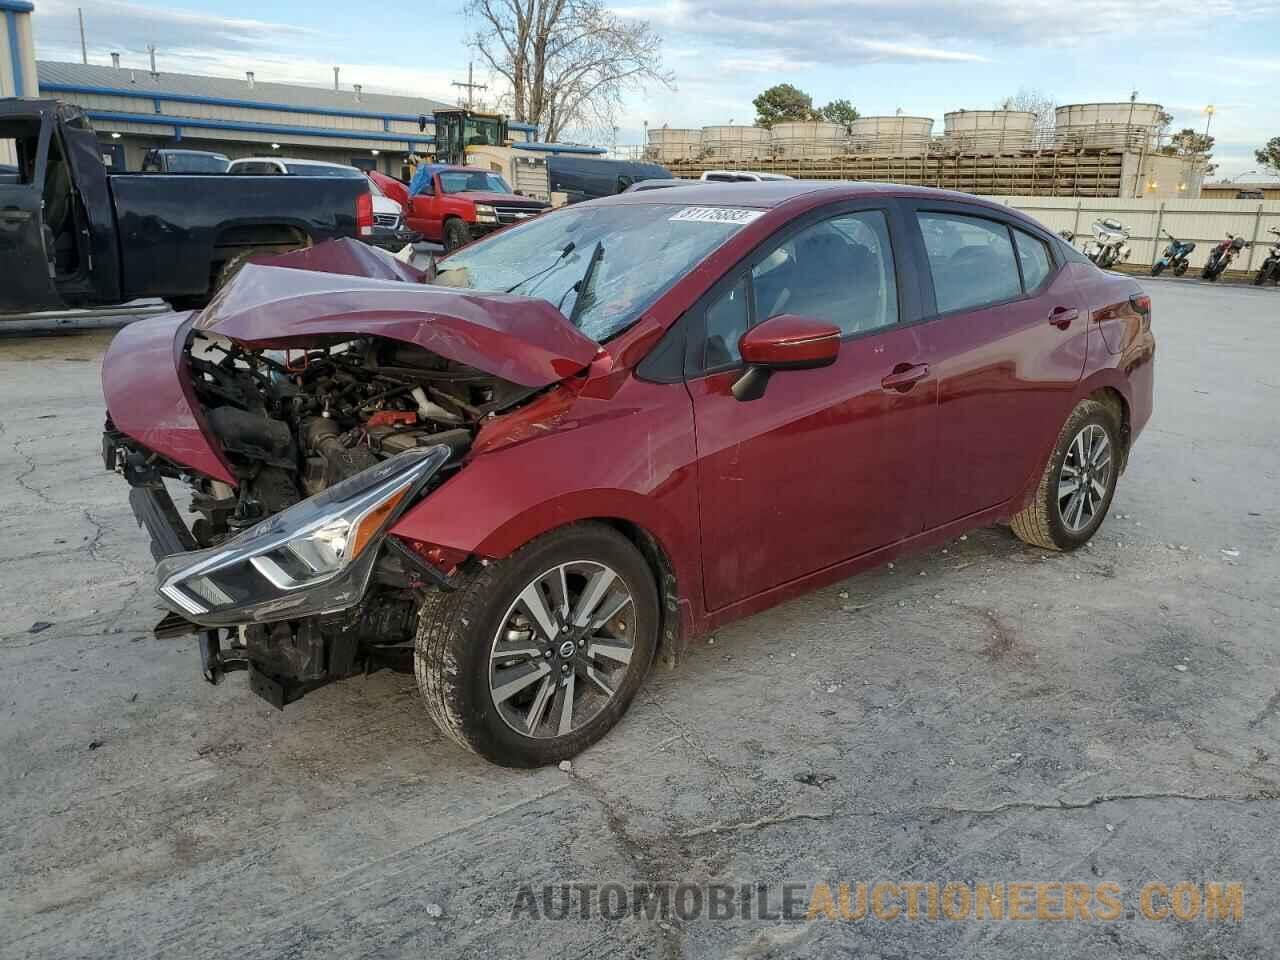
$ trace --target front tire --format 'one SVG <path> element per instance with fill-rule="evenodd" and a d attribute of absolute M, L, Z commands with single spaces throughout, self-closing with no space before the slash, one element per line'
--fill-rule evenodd
<path fill-rule="evenodd" d="M 1119 427 L 1111 410 L 1095 400 L 1082 400 L 1074 409 L 1061 430 L 1031 502 L 1012 518 L 1011 526 L 1014 533 L 1026 543 L 1046 549 L 1064 551 L 1074 550 L 1088 542 L 1102 524 L 1114 495 L 1120 467 Z"/>
<path fill-rule="evenodd" d="M 1189 264 L 1185 261 L 1179 263 L 1173 270 L 1175 277 L 1183 277 L 1187 271 Z"/>
<path fill-rule="evenodd" d="M 638 549 L 616 530 L 599 523 L 581 523 L 548 533 L 506 558 L 465 574 L 459 590 L 429 594 L 420 614 L 415 653 L 416 675 L 429 714 L 443 732 L 459 745 L 507 767 L 536 767 L 569 759 L 605 735 L 622 716 L 641 685 L 657 650 L 660 610 L 654 578 Z"/>
<path fill-rule="evenodd" d="M 1159 276 L 1167 264 L 1162 260 L 1154 264 L 1151 269 L 1151 275 L 1155 277 Z"/>
<path fill-rule="evenodd" d="M 454 217 L 445 222 L 443 234 L 443 242 L 446 252 L 450 252 L 467 244 L 471 239 L 468 225 L 460 219 Z"/>

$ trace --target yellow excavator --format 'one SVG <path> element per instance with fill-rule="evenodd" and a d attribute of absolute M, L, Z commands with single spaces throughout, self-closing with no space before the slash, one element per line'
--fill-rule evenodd
<path fill-rule="evenodd" d="M 509 134 L 508 119 L 505 115 L 476 112 L 463 108 L 434 111 L 435 140 L 435 162 L 476 167 L 500 173 L 517 193 L 552 203 L 547 165 L 547 154 L 541 151 L 515 148 Z M 419 119 L 419 126 L 424 132 L 428 122 L 425 116 Z"/>

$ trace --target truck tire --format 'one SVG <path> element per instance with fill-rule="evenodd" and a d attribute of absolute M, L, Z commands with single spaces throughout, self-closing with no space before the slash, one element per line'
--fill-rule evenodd
<path fill-rule="evenodd" d="M 470 242 L 470 233 L 467 223 L 458 218 L 454 217 L 447 220 L 444 225 L 443 238 L 443 244 L 446 252 L 450 252 Z"/>
<path fill-rule="evenodd" d="M 579 523 L 544 534 L 505 559 L 466 572 L 458 589 L 429 593 L 420 610 L 415 647 L 415 673 L 429 716 L 451 740 L 495 763 L 510 767 L 536 767 L 570 758 L 601 738 L 621 718 L 643 681 L 657 649 L 660 609 L 654 577 L 639 550 L 615 529 L 600 523 Z"/>
<path fill-rule="evenodd" d="M 1027 543 L 1047 550 L 1070 551 L 1086 544 L 1102 524 L 1114 495 L 1120 467 L 1119 426 L 1111 409 L 1097 401 L 1086 399 L 1077 404 L 1063 425 L 1031 502 L 1011 519 L 1013 533 Z"/>
<path fill-rule="evenodd" d="M 1151 276 L 1156 277 L 1163 271 L 1166 265 L 1166 261 L 1162 260 L 1156 262 L 1151 268 Z"/>

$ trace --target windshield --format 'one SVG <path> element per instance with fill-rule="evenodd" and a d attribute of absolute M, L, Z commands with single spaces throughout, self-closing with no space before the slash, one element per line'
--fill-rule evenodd
<path fill-rule="evenodd" d="M 446 194 L 452 194 L 470 191 L 480 191 L 511 194 L 512 190 L 500 175 L 483 171 L 446 171 L 439 174 L 442 191 Z"/>
<path fill-rule="evenodd" d="M 335 165 L 287 163 L 286 168 L 288 174 L 295 176 L 335 178 L 358 178 L 366 176 L 363 172 L 354 167 Z"/>
<path fill-rule="evenodd" d="M 506 229 L 441 261 L 436 283 L 490 292 L 507 292 L 546 299 L 568 317 L 573 315 L 578 294 L 573 288 L 584 276 L 598 245 L 602 249 L 590 283 L 589 296 L 576 318 L 583 333 L 601 343 L 628 327 L 660 296 L 748 222 L 761 215 L 760 211 L 663 203 L 564 208 Z M 566 256 L 561 253 L 571 242 L 574 246 Z"/>
<path fill-rule="evenodd" d="M 166 159 L 169 172 L 176 173 L 226 173 L 230 161 L 225 156 L 210 154 L 169 154 Z"/>

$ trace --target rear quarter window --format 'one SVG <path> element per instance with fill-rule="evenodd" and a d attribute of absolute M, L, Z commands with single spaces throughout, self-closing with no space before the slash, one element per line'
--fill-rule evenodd
<path fill-rule="evenodd" d="M 1002 223 L 981 218 L 947 213 L 919 212 L 917 216 L 927 253 L 935 294 L 937 312 L 942 313 L 972 309 L 1016 298 L 1023 295 L 1018 266 L 1008 228 Z"/>

